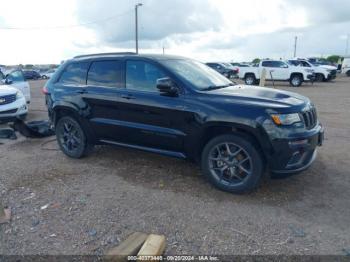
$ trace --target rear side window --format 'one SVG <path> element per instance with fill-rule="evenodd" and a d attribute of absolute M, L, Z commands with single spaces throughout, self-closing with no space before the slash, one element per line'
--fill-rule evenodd
<path fill-rule="evenodd" d="M 272 67 L 272 65 L 271 61 L 263 61 L 262 64 L 263 67 Z"/>
<path fill-rule="evenodd" d="M 89 64 L 88 62 L 82 62 L 78 63 L 73 63 L 68 65 L 64 70 L 61 76 L 60 77 L 59 82 L 65 84 L 74 84 L 85 85 L 86 83 L 86 77 Z"/>
<path fill-rule="evenodd" d="M 119 88 L 123 87 L 122 74 L 122 62 L 120 61 L 96 61 L 98 62 L 93 62 L 90 67 L 88 74 L 87 84 L 90 85 L 98 86 L 115 87 L 119 87 Z"/>

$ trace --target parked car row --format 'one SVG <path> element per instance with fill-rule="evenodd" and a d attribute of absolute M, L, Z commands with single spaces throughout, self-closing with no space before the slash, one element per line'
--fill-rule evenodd
<path fill-rule="evenodd" d="M 207 65 L 213 69 L 226 77 L 230 79 L 238 78 L 239 68 L 240 67 L 234 66 L 228 63 L 218 62 L 210 62 L 205 64 Z"/>
<path fill-rule="evenodd" d="M 299 87 L 303 82 L 308 81 L 314 81 L 315 77 L 314 70 L 310 68 L 306 68 L 298 66 L 291 65 L 286 62 L 279 60 L 262 60 L 257 67 L 255 66 L 240 68 L 239 74 L 239 78 L 243 79 L 247 85 L 254 85 L 259 83 L 263 70 L 267 71 L 266 72 L 266 80 L 281 81 L 289 81 L 290 84 L 295 87 Z"/>

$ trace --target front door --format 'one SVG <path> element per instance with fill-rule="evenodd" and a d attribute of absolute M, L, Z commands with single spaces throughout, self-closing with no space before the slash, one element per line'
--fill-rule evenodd
<path fill-rule="evenodd" d="M 167 77 L 165 71 L 157 64 L 141 60 L 127 60 L 125 66 L 126 74 L 126 90 L 122 96 L 124 103 L 120 104 L 120 118 L 121 124 L 128 127 L 129 134 L 128 139 L 128 143 L 150 148 L 154 148 L 171 151 L 180 152 L 183 150 L 184 137 L 186 136 L 184 129 L 185 125 L 185 115 L 183 103 L 183 95 L 181 94 L 175 97 L 161 95 L 156 87 L 157 79 Z"/>

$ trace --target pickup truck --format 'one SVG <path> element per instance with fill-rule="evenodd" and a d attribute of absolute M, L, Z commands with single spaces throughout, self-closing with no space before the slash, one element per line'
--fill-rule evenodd
<path fill-rule="evenodd" d="M 247 85 L 253 85 L 259 83 L 261 74 L 264 67 L 266 71 L 266 80 L 283 81 L 289 81 L 291 85 L 295 87 L 299 87 L 305 81 L 310 81 L 314 79 L 314 69 L 307 69 L 302 67 L 298 67 L 290 65 L 283 61 L 277 60 L 262 60 L 257 66 L 249 67 L 244 67 L 240 68 L 239 77 L 244 80 Z"/>

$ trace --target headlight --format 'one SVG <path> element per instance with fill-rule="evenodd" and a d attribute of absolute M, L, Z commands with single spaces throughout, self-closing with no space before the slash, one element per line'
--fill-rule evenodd
<path fill-rule="evenodd" d="M 332 70 L 330 69 L 326 69 L 327 72 L 332 72 Z"/>
<path fill-rule="evenodd" d="M 298 113 L 294 113 L 290 114 L 272 114 L 271 116 L 273 120 L 273 122 L 277 125 L 291 125 L 298 122 L 302 122 L 301 121 L 300 117 Z"/>
<path fill-rule="evenodd" d="M 309 73 L 313 73 L 315 71 L 312 69 L 305 69 L 305 71 Z"/>
<path fill-rule="evenodd" d="M 16 94 L 16 98 L 17 100 L 23 98 L 24 97 L 22 93 L 23 92 L 18 91 Z"/>

